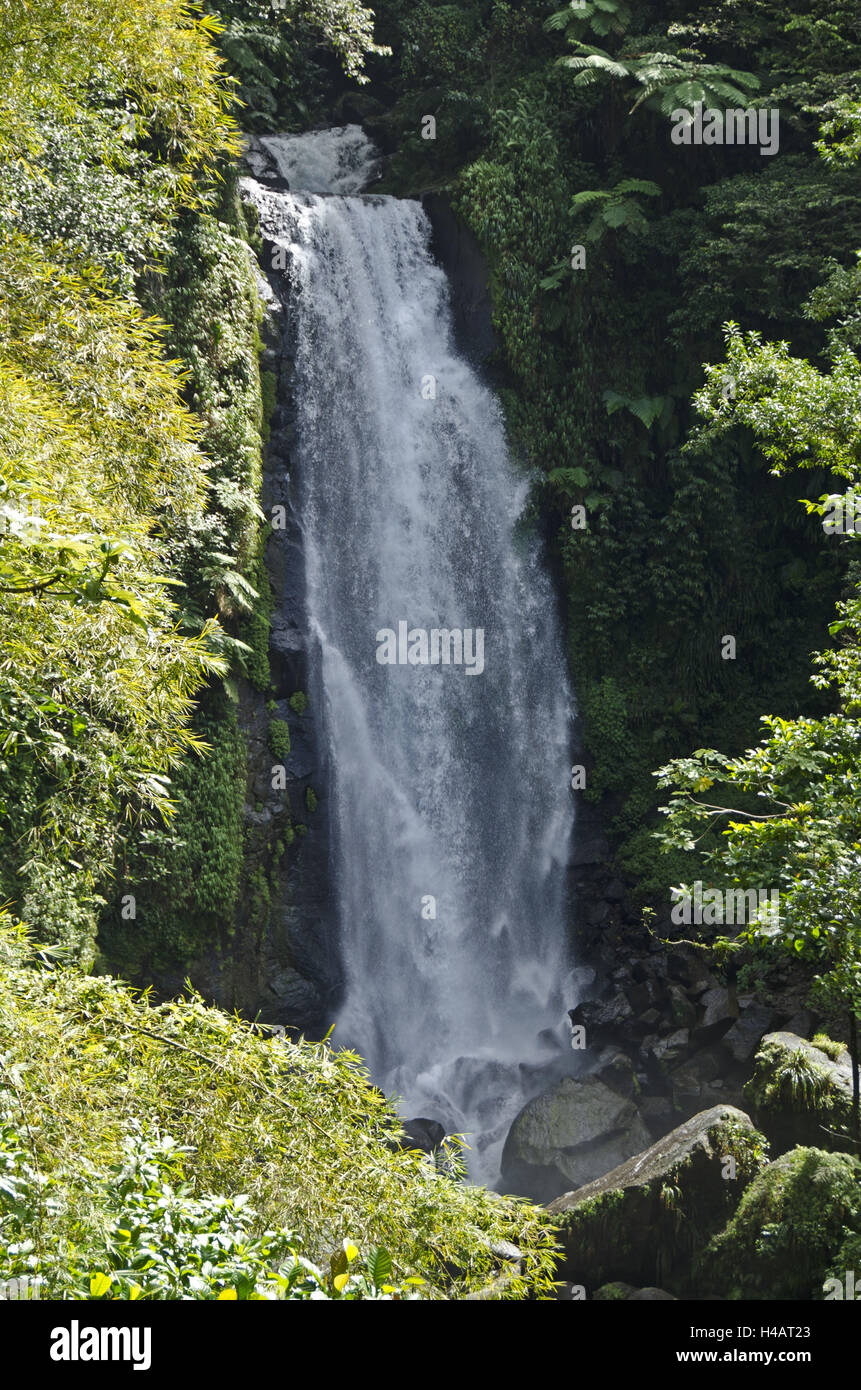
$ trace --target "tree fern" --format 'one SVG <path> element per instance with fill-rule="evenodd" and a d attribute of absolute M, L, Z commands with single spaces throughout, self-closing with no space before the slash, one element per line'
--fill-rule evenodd
<path fill-rule="evenodd" d="M 643 195 L 651 197 L 659 196 L 661 191 L 658 185 L 648 180 L 628 179 L 619 182 L 611 190 L 582 190 L 575 195 L 571 204 L 572 213 L 576 216 L 594 208 L 594 214 L 585 233 L 586 239 L 595 242 L 600 241 L 608 228 L 615 230 L 624 229 L 636 235 L 642 235 L 648 228 L 648 220 L 635 198 Z"/>
<path fill-rule="evenodd" d="M 551 15 L 545 23 L 545 30 L 556 31 L 574 29 L 581 26 L 590 30 L 602 37 L 612 34 L 620 35 L 626 32 L 631 20 L 631 9 L 623 0 L 587 0 L 587 3 L 576 6 L 572 5 Z"/>
<path fill-rule="evenodd" d="M 615 58 L 604 51 L 575 41 L 576 53 L 559 59 L 559 63 L 576 71 L 576 85 L 585 86 L 604 79 L 631 82 L 642 88 L 631 108 L 631 114 L 643 105 L 667 115 L 680 108 L 691 107 L 698 101 L 721 108 L 731 105 L 747 105 L 761 84 L 754 74 L 719 64 L 696 62 L 675 54 L 654 52 L 635 57 L 622 54 Z"/>

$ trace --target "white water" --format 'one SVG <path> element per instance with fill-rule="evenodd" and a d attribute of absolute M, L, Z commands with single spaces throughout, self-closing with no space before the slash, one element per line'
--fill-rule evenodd
<path fill-rule="evenodd" d="M 349 125 L 296 136 L 263 136 L 259 142 L 291 189 L 306 192 L 348 195 L 358 193 L 380 175 L 381 162 L 375 149 L 359 126 Z"/>
<path fill-rule="evenodd" d="M 473 1176 L 493 1183 L 507 1126 L 527 1097 L 543 1087 L 539 1069 L 566 1048 L 564 878 L 574 814 L 569 786 L 571 701 L 551 587 L 531 538 L 517 533 L 528 484 L 510 461 L 497 401 L 454 347 L 447 281 L 429 253 L 430 226 L 419 203 L 391 198 L 277 193 L 247 180 L 266 234 L 288 252 L 296 349 L 294 399 L 310 621 L 320 649 L 327 738 L 334 772 L 334 866 L 347 992 L 334 1037 L 363 1054 L 379 1087 L 401 1096 L 404 1115 L 425 1115 L 469 1136 Z M 379 665 L 376 633 L 401 621 L 413 628 L 485 629 L 485 670 L 470 676 L 464 666 Z M 267 140 L 282 169 L 312 167 L 316 187 L 344 188 L 344 150 L 352 170 L 373 168 L 373 150 L 342 133 Z M 436 920 L 421 916 L 425 894 L 436 898 Z M 436 400 L 421 395 L 429 377 L 436 381 Z"/>

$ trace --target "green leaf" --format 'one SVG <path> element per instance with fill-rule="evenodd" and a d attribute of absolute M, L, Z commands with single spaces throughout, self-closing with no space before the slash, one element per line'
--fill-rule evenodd
<path fill-rule="evenodd" d="M 610 202 L 602 211 L 602 219 L 610 226 L 616 228 L 624 225 L 630 220 L 630 205 L 624 202 Z"/>
<path fill-rule="evenodd" d="M 377 1289 L 391 1278 L 393 1265 L 392 1257 L 389 1251 L 384 1247 L 377 1247 L 369 1256 L 366 1263 L 369 1276 Z"/>

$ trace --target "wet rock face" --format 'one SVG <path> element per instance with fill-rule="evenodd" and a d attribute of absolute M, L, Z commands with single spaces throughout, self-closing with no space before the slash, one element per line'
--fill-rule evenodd
<path fill-rule="evenodd" d="M 563 1078 L 552 1090 L 528 1102 L 513 1123 L 504 1148 L 501 1167 L 504 1188 L 547 1201 L 608 1171 L 648 1143 L 649 1132 L 630 1093 L 615 1088 L 599 1075 Z M 608 1066 L 602 1075 L 613 1075 Z"/>
<path fill-rule="evenodd" d="M 431 222 L 433 233 L 432 250 L 446 271 L 451 288 L 451 298 L 458 344 L 473 360 L 483 363 L 491 356 L 497 345 L 492 323 L 492 308 L 487 265 L 475 238 L 466 226 L 456 218 L 448 198 L 445 194 L 431 193 L 424 196 L 422 205 Z"/>
<path fill-rule="evenodd" d="M 279 170 L 275 158 L 260 138 L 254 135 L 246 135 L 244 139 L 243 160 L 253 177 L 283 191 L 288 191 L 288 183 Z"/>
<path fill-rule="evenodd" d="M 286 787 L 274 791 L 271 771 L 278 761 L 268 744 L 269 714 L 264 696 L 247 685 L 241 692 L 240 718 L 248 749 L 245 819 L 245 883 L 265 880 L 268 887 L 267 899 L 246 895 L 240 903 L 234 936 L 214 947 L 211 960 L 195 966 L 194 983 L 221 1005 L 310 1036 L 322 1036 L 333 1021 L 340 990 L 340 967 L 332 919 L 329 885 L 326 805 L 324 797 L 312 817 L 305 807 L 305 787 L 321 785 L 312 715 L 297 716 L 283 699 L 278 701 L 279 718 L 289 718 L 292 748 L 286 763 Z M 305 835 L 293 831 L 293 838 L 280 855 L 273 853 L 279 843 L 283 846 L 290 822 L 309 825 Z"/>
<path fill-rule="evenodd" d="M 269 836 L 255 837 L 253 827 L 248 842 L 252 873 L 256 838 L 261 861 L 270 860 L 272 839 L 290 823 L 306 827 L 305 834 L 298 832 L 270 872 L 270 908 L 266 922 L 247 921 L 239 928 L 256 940 L 254 1000 L 243 1005 L 260 1011 L 263 1020 L 282 1023 L 316 1037 L 331 1027 L 340 999 L 342 984 L 329 871 L 329 825 L 326 766 L 320 714 L 323 694 L 316 649 L 308 634 L 304 560 L 291 453 L 292 418 L 291 389 L 293 360 L 287 275 L 265 240 L 263 259 L 268 275 L 259 277 L 264 312 L 262 369 L 274 376 L 276 403 L 265 454 L 261 506 L 268 517 L 279 516 L 266 547 L 265 560 L 272 596 L 269 657 L 276 717 L 288 723 L 291 749 L 285 761 L 286 787 L 271 792 L 272 767 L 278 762 L 265 737 L 270 715 L 263 695 L 248 691 L 251 730 L 263 720 L 263 738 L 249 744 L 249 783 L 263 784 L 278 823 Z M 288 701 L 299 690 L 310 698 L 305 711 L 294 710 Z M 310 787 L 316 799 L 316 809 L 309 814 L 305 800 Z M 281 187 L 276 173 L 260 169 L 259 175 Z M 250 804 L 245 819 L 254 821 Z"/>

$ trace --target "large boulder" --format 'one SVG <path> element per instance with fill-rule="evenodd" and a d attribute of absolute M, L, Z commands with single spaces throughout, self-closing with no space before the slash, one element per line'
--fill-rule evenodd
<path fill-rule="evenodd" d="M 833 1057 L 801 1036 L 787 1030 L 766 1034 L 756 1055 L 754 1074 L 744 1088 L 745 1097 L 751 1104 L 757 1123 L 769 1139 L 775 1152 L 783 1152 L 799 1144 L 831 1150 L 857 1151 L 850 1137 L 852 1124 L 852 1072 L 849 1054 L 832 1045 Z"/>
<path fill-rule="evenodd" d="M 584 1001 L 568 1012 L 573 1026 L 584 1028 L 589 1047 L 599 1047 L 609 1044 L 617 1044 L 622 1036 L 625 1028 L 634 1018 L 634 1010 L 623 992 L 618 991 L 608 999 Z"/>
<path fill-rule="evenodd" d="M 507 1189 L 545 1202 L 608 1171 L 648 1143 L 650 1135 L 627 1086 L 606 1084 L 607 1068 L 601 1074 L 562 1078 L 550 1091 L 527 1102 L 513 1122 L 504 1147 L 501 1164 L 502 1180 Z"/>
<path fill-rule="evenodd" d="M 796 1148 L 767 1165 L 746 1190 L 734 1216 L 702 1253 L 697 1263 L 696 1289 L 701 1295 L 744 1300 L 822 1300 L 826 1294 L 826 1279 L 836 1274 L 840 1282 L 848 1271 L 855 1271 L 861 1228 L 861 1160 L 850 1155 L 813 1148 Z"/>
<path fill-rule="evenodd" d="M 559 1277 L 593 1290 L 610 1281 L 623 1281 L 638 1287 L 655 1285 L 684 1296 L 694 1255 L 724 1226 L 744 1189 L 765 1162 L 765 1143 L 746 1114 L 732 1106 L 716 1106 L 693 1117 L 648 1148 L 599 1178 L 551 1202 L 548 1210 L 557 1218 L 559 1238 L 564 1252 Z"/>

